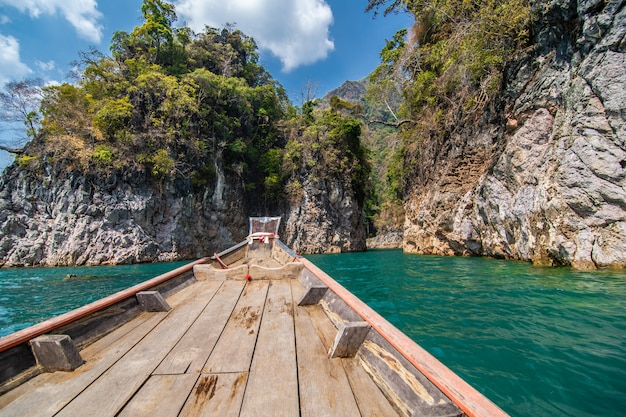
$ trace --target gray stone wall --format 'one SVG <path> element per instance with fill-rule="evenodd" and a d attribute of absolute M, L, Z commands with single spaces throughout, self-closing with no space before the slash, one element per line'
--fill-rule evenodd
<path fill-rule="evenodd" d="M 248 228 L 241 187 L 231 180 L 229 186 L 218 189 L 207 188 L 204 192 L 194 193 L 188 181 L 182 180 L 161 185 L 150 185 L 142 173 L 115 174 L 94 178 L 72 172 L 54 171 L 47 165 L 42 172 L 35 173 L 12 166 L 7 168 L 0 181 L 0 262 L 5 266 L 127 264 L 132 263 L 192 259 L 210 255 L 244 239 Z M 224 194 L 216 197 L 217 191 Z"/>

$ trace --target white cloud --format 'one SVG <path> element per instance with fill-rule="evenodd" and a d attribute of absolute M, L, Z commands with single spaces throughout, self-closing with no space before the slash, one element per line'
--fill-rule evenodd
<path fill-rule="evenodd" d="M 180 20 L 186 23 L 197 32 L 203 31 L 205 25 L 220 27 L 227 23 L 233 23 L 244 32 L 253 37 L 261 49 L 269 50 L 281 60 L 284 71 L 289 71 L 299 66 L 310 64 L 323 59 L 334 49 L 334 43 L 329 37 L 329 28 L 333 21 L 332 8 L 323 0 L 177 0 L 176 10 Z"/>
<path fill-rule="evenodd" d="M 0 15 L 0 24 L 6 24 L 11 22 L 10 18 L 9 17 L 4 15 Z"/>
<path fill-rule="evenodd" d="M 23 13 L 28 12 L 32 18 L 36 18 L 43 14 L 48 14 L 53 15 L 60 13 L 75 29 L 80 37 L 96 43 L 101 43 L 103 26 L 97 22 L 103 16 L 97 9 L 97 4 L 96 0 L 0 0 L 0 4 L 11 6 L 16 8 Z"/>
<path fill-rule="evenodd" d="M 0 34 L 0 85 L 2 86 L 12 80 L 21 79 L 31 73 L 33 72 L 28 66 L 21 62 L 19 51 L 19 42 L 13 37 Z"/>
<path fill-rule="evenodd" d="M 47 62 L 43 62 L 38 60 L 35 63 L 36 66 L 43 71 L 51 71 L 55 69 L 56 65 L 53 59 Z"/>

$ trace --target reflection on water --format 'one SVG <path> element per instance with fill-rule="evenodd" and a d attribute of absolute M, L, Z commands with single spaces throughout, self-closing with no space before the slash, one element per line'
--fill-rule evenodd
<path fill-rule="evenodd" d="M 537 268 L 527 263 L 477 258 L 460 258 L 408 255 L 398 251 L 370 251 L 365 253 L 307 256 L 311 260 L 510 414 L 516 416 L 624 416 L 626 408 L 626 271 L 579 272 L 566 268 Z"/>

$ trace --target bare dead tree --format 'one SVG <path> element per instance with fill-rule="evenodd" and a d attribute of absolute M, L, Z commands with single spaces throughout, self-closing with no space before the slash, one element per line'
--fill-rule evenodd
<path fill-rule="evenodd" d="M 38 78 L 31 78 L 20 81 L 14 81 L 8 82 L 0 93 L 0 121 L 5 129 L 20 132 L 25 132 L 25 136 L 14 138 L 13 143 L 23 145 L 30 138 L 37 138 L 39 131 L 41 116 L 40 118 L 39 108 L 42 98 L 42 89 L 43 81 Z M 18 147 L 10 146 L 1 146 L 0 149 L 13 153 L 23 153 L 23 149 Z"/>

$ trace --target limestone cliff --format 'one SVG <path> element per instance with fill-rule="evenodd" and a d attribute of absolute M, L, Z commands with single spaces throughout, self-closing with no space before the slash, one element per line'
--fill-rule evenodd
<path fill-rule="evenodd" d="M 413 176 L 407 185 L 404 249 L 409 252 L 444 254 L 481 255 L 533 261 L 538 264 L 563 264 L 579 268 L 626 267 L 626 56 L 626 0 L 553 0 L 531 2 L 533 21 L 533 46 L 513 59 L 508 66 L 501 101 L 493 106 L 496 111 L 486 114 L 478 124 L 461 128 L 444 144 L 430 144 L 423 150 Z"/>
<path fill-rule="evenodd" d="M 141 172 L 112 173 L 108 176 L 93 177 L 80 173 L 55 170 L 47 165 L 42 173 L 36 174 L 13 165 L 6 170 L 0 181 L 0 258 L 5 266 L 126 264 L 131 263 L 189 259 L 210 255 L 242 240 L 247 232 L 247 219 L 244 211 L 241 186 L 231 179 L 227 179 L 227 186 L 211 188 L 194 194 L 189 181 L 181 180 L 160 185 L 151 183 Z"/>
<path fill-rule="evenodd" d="M 365 250 L 365 234 L 362 207 L 357 201 L 349 178 L 327 176 L 321 180 L 306 168 L 297 176 L 303 183 L 301 190 L 287 202 L 274 205 L 284 208 L 268 213 L 247 206 L 243 185 L 238 177 L 218 169 L 214 183 L 203 190 L 194 190 L 189 180 L 181 179 L 163 183 L 153 182 L 147 174 L 135 171 L 96 176 L 45 165 L 42 172 L 34 173 L 15 164 L 6 169 L 0 180 L 0 266 L 45 266 L 119 264 L 192 259 L 211 255 L 243 240 L 248 232 L 248 215 L 282 215 L 281 239 L 300 253 L 322 253 Z"/>
<path fill-rule="evenodd" d="M 48 172 L 40 176 L 11 165 L 0 179 L 0 266 L 44 266 L 120 264 L 191 259 L 212 255 L 244 239 L 248 229 L 247 216 L 266 214 L 246 208 L 242 184 L 227 176 L 202 192 L 194 192 L 188 181 L 181 180 L 161 185 L 152 184 L 139 172 L 95 178 L 80 173 Z M 284 204 L 285 208 L 269 214 L 283 216 L 280 238 L 299 253 L 323 253 L 365 250 L 365 231 L 362 211 L 348 182 L 337 179 L 318 181 L 304 173 L 302 179 L 304 183 L 298 199 Z"/>

